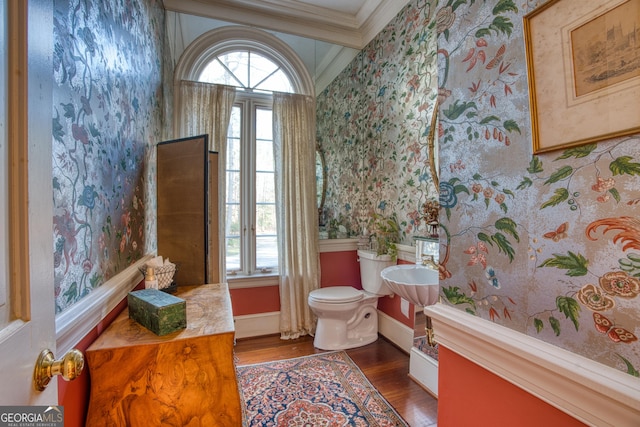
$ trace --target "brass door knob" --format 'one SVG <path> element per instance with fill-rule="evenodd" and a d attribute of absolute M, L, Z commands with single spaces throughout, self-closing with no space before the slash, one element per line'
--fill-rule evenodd
<path fill-rule="evenodd" d="M 84 356 L 79 350 L 73 349 L 67 352 L 61 359 L 55 360 L 53 353 L 49 349 L 45 349 L 40 354 L 37 360 L 34 371 L 34 386 L 36 390 L 43 391 L 47 386 L 52 378 L 56 375 L 61 375 L 67 381 L 73 380 L 81 374 L 84 366 Z"/>

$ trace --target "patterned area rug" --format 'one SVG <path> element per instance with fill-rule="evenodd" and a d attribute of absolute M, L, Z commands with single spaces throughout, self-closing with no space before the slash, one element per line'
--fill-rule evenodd
<path fill-rule="evenodd" d="M 339 351 L 254 365 L 238 366 L 237 370 L 244 415 L 244 426 L 250 427 L 259 426 L 332 426 L 409 426 L 371 384 L 357 366 L 344 351 Z"/>
<path fill-rule="evenodd" d="M 414 338 L 414 347 L 418 348 L 422 352 L 429 356 L 436 361 L 438 361 L 438 346 L 437 342 L 433 348 L 427 343 L 426 336 Z"/>

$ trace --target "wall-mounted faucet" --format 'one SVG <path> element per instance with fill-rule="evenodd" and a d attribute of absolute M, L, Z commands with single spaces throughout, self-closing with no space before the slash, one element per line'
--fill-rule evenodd
<path fill-rule="evenodd" d="M 438 240 L 426 237 L 418 236 L 414 236 L 415 243 L 416 247 L 416 253 L 415 264 L 421 264 L 427 266 L 434 264 L 436 269 L 438 268 L 437 265 L 439 246 Z"/>
<path fill-rule="evenodd" d="M 422 258 L 421 265 L 432 269 L 438 270 L 438 266 L 434 259 L 434 255 L 424 255 L 423 253 Z"/>

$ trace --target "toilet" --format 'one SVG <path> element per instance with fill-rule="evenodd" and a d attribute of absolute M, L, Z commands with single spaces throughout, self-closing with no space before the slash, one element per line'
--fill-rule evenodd
<path fill-rule="evenodd" d="M 360 265 L 361 279 L 363 290 L 359 290 L 349 286 L 335 286 L 320 288 L 309 293 L 308 300 L 308 305 L 318 318 L 314 343 L 315 347 L 324 350 L 339 350 L 359 347 L 376 341 L 378 337 L 378 316 L 377 311 L 378 297 L 393 294 L 379 274 L 383 269 L 395 263 L 389 255 L 376 255 L 375 251 L 365 250 L 357 250 Z"/>

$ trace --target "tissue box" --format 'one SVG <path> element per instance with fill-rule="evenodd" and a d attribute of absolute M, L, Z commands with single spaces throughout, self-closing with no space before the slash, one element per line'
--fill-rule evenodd
<path fill-rule="evenodd" d="M 145 289 L 141 290 L 129 292 L 127 299 L 129 308 L 129 318 L 133 319 L 156 334 L 161 336 L 186 328 L 186 302 L 185 300 L 156 289 Z"/>

